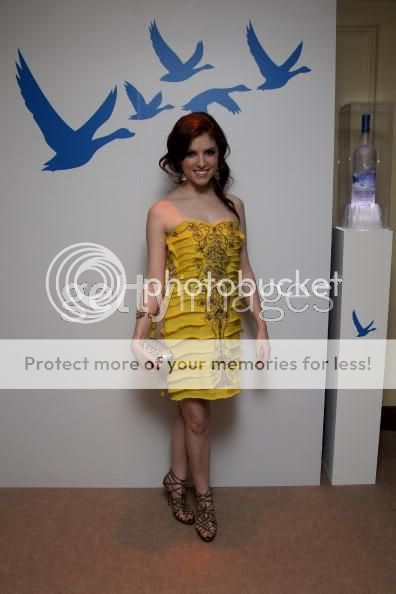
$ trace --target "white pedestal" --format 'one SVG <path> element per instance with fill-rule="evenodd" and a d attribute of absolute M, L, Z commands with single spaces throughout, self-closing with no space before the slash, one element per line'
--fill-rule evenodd
<path fill-rule="evenodd" d="M 347 339 L 366 340 L 387 338 L 387 329 L 393 232 L 388 229 L 368 231 L 351 230 L 338 227 L 333 227 L 332 249 L 331 278 L 336 270 L 342 278 L 342 282 L 338 285 L 338 297 L 333 297 L 334 305 L 329 316 L 329 339 Z M 323 465 L 331 484 L 374 484 L 376 479 L 377 460 L 383 389 L 367 390 L 332 389 L 326 391 L 323 448 Z M 373 319 L 376 330 L 359 338 L 351 315 L 354 309 L 363 325 L 368 325 Z"/>

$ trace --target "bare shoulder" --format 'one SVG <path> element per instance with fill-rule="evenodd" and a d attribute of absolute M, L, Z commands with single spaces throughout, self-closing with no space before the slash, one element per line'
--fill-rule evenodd
<path fill-rule="evenodd" d="M 147 220 L 158 224 L 165 223 L 167 212 L 168 207 L 169 209 L 169 203 L 166 199 L 162 199 L 150 205 L 147 215 Z"/>
<path fill-rule="evenodd" d="M 160 200 L 151 204 L 148 209 L 148 212 L 151 216 L 156 217 L 160 215 L 164 209 L 164 200 Z"/>
<path fill-rule="evenodd" d="M 163 198 L 157 201 L 150 206 L 149 211 L 156 215 L 161 215 L 161 214 L 165 217 L 172 209 L 172 205 L 179 199 L 183 197 L 180 192 L 178 188 L 171 192 Z"/>
<path fill-rule="evenodd" d="M 227 198 L 229 198 L 233 203 L 238 213 L 242 213 L 244 210 L 244 204 L 243 200 L 239 197 L 232 194 L 227 194 Z"/>

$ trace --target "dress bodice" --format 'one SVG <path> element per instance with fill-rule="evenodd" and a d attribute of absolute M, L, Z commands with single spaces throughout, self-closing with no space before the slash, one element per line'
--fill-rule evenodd
<path fill-rule="evenodd" d="M 210 272 L 213 280 L 218 281 L 224 278 L 236 279 L 240 265 L 240 249 L 246 236 L 240 231 L 238 221 L 226 220 L 215 223 L 208 223 L 203 221 L 187 220 L 182 222 L 167 234 L 167 261 L 166 265 L 170 276 L 185 280 L 192 278 L 203 278 Z"/>

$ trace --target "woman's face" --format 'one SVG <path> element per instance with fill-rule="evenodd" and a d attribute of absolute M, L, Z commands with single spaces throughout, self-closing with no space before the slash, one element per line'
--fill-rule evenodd
<path fill-rule="evenodd" d="M 195 138 L 190 145 L 185 157 L 181 163 L 183 171 L 188 181 L 196 185 L 201 186 L 207 185 L 216 173 L 218 165 L 219 153 L 216 142 L 206 133 Z"/>

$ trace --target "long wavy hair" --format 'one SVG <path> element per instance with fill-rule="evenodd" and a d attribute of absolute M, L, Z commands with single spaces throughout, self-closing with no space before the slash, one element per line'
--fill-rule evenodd
<path fill-rule="evenodd" d="M 226 196 L 225 191 L 231 184 L 233 180 L 226 159 L 230 153 L 230 149 L 225 134 L 214 118 L 205 112 L 194 112 L 180 118 L 175 124 L 167 140 L 167 152 L 159 161 L 160 168 L 168 174 L 176 184 L 181 185 L 183 172 L 181 163 L 184 159 L 193 140 L 200 135 L 207 133 L 216 143 L 219 151 L 218 168 L 218 174 L 212 178 L 213 189 L 218 197 L 237 217 L 240 221 L 239 213 L 236 210 L 232 201 Z"/>

